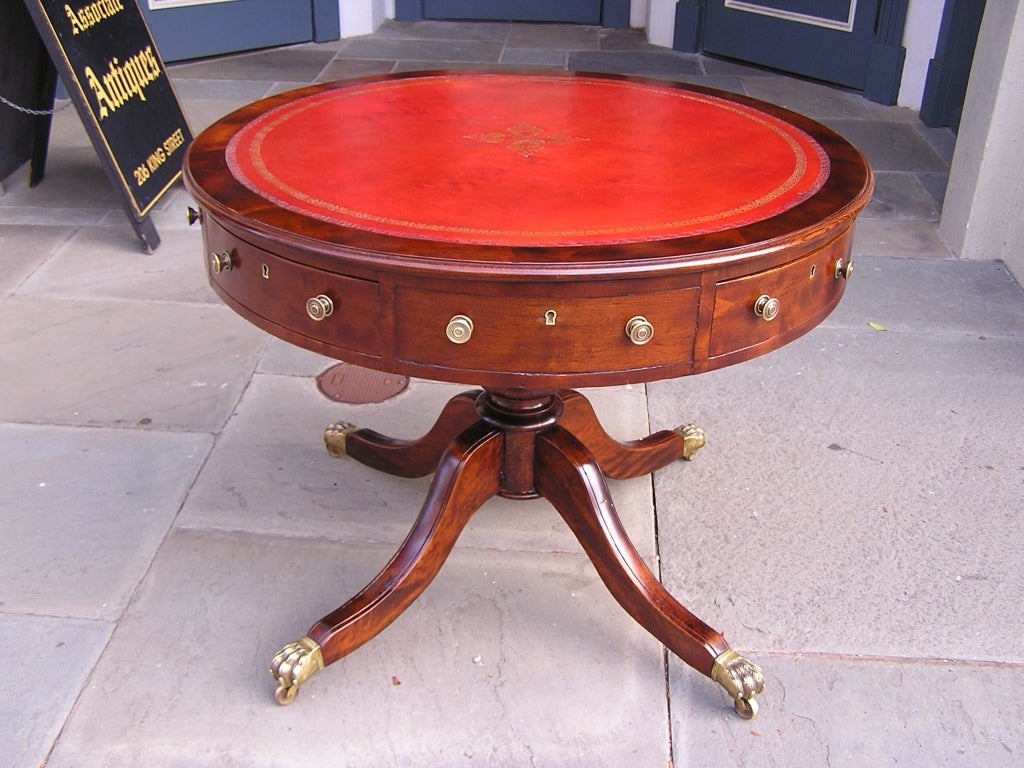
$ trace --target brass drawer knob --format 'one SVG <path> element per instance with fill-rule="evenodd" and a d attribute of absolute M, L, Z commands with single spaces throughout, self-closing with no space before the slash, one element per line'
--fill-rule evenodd
<path fill-rule="evenodd" d="M 187 205 L 186 212 L 186 217 L 188 225 L 191 226 L 202 221 L 203 215 L 201 211 Z"/>
<path fill-rule="evenodd" d="M 306 311 L 310 318 L 315 321 L 321 321 L 330 316 L 334 310 L 334 305 L 332 300 L 323 293 L 309 299 L 306 303 Z"/>
<path fill-rule="evenodd" d="M 472 320 L 468 317 L 464 315 L 456 315 L 451 318 L 446 328 L 446 335 L 449 340 L 456 344 L 463 344 L 470 340 L 474 327 Z"/>
<path fill-rule="evenodd" d="M 753 310 L 755 315 L 767 321 L 775 320 L 780 310 L 781 305 L 779 299 L 771 297 L 766 294 L 763 294 L 756 299 Z"/>
<path fill-rule="evenodd" d="M 835 273 L 835 278 L 837 279 L 842 278 L 848 280 L 851 278 L 854 270 L 854 264 L 852 260 L 846 260 L 841 258 L 836 262 Z"/>
<path fill-rule="evenodd" d="M 648 343 L 653 338 L 654 332 L 653 326 L 644 316 L 635 316 L 628 321 L 625 328 L 626 334 L 632 343 L 636 345 L 642 345 Z"/>
<path fill-rule="evenodd" d="M 219 253 L 212 253 L 209 260 L 211 270 L 215 273 L 231 271 L 233 265 L 231 255 L 229 251 L 223 251 Z"/>

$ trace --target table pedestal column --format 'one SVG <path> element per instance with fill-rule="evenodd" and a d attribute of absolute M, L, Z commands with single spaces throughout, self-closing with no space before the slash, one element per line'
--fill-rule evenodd
<path fill-rule="evenodd" d="M 608 589 L 625 611 L 687 664 L 721 684 L 733 699 L 736 711 L 747 719 L 757 713 L 756 695 L 765 689 L 761 670 L 729 647 L 723 636 L 692 614 L 667 591 L 643 561 L 621 524 L 604 477 L 623 478 L 643 476 L 681 458 L 691 459 L 704 442 L 703 433 L 691 425 L 626 443 L 615 440 L 604 431 L 585 396 L 573 391 L 491 390 L 461 393 L 448 402 L 434 426 L 419 440 L 398 440 L 347 424 L 332 425 L 324 435 L 332 455 L 347 456 L 378 470 L 407 478 L 434 474 L 427 497 L 412 530 L 393 558 L 363 590 L 312 626 L 307 635 L 276 654 L 269 671 L 279 684 L 275 695 L 280 704 L 290 703 L 308 677 L 372 639 L 411 605 L 437 575 L 466 524 L 479 507 L 495 495 L 519 499 L 544 497 L 555 507 L 586 551 Z"/>

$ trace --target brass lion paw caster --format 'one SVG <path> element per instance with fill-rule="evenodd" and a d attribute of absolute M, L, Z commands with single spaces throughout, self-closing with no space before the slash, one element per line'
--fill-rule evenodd
<path fill-rule="evenodd" d="M 337 422 L 330 425 L 325 429 L 324 436 L 324 441 L 327 452 L 332 456 L 336 458 L 341 458 L 347 455 L 347 451 L 346 444 L 348 435 L 358 430 L 358 427 L 348 422 Z"/>
<path fill-rule="evenodd" d="M 746 659 L 733 649 L 729 649 L 715 659 L 711 679 L 722 686 L 733 700 L 735 710 L 742 719 L 753 719 L 758 711 L 758 704 L 754 696 L 764 693 L 765 681 L 761 668 Z"/>
<path fill-rule="evenodd" d="M 692 423 L 677 427 L 674 431 L 684 439 L 683 460 L 691 461 L 695 458 L 697 453 L 706 443 L 706 438 L 704 430 Z"/>
<path fill-rule="evenodd" d="M 323 658 L 320 646 L 309 637 L 304 636 L 296 642 L 287 644 L 273 659 L 269 671 L 278 684 L 275 694 L 275 700 L 282 706 L 292 703 L 297 695 L 299 687 L 314 674 L 324 668 Z"/>

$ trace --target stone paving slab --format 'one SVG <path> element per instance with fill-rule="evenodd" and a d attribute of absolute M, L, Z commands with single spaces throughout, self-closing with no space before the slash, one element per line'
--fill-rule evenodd
<path fill-rule="evenodd" d="M 214 432 L 226 422 L 265 344 L 265 335 L 223 306 L 52 299 L 17 297 L 0 303 L 0 357 L 5 360 L 4 395 L 0 402 L 0 420 L 107 426 L 128 426 Z"/>
<path fill-rule="evenodd" d="M 679 54 L 671 55 L 640 51 L 571 51 L 568 60 L 568 69 L 584 72 L 622 73 L 671 79 L 677 76 L 693 75 L 700 72 L 699 64 L 696 58 Z"/>
<path fill-rule="evenodd" d="M 75 228 L 66 226 L 36 227 L 29 228 L 5 225 L 0 225 L 0 294 L 5 294 L 14 290 L 46 261 L 63 244 L 75 234 Z"/>
<path fill-rule="evenodd" d="M 381 404 L 355 406 L 335 403 L 320 394 L 312 379 L 257 374 L 217 443 L 177 521 L 180 526 L 369 542 L 401 543 L 416 518 L 430 483 L 428 478 L 412 480 L 388 476 L 354 462 L 328 456 L 321 442 L 325 426 L 342 419 L 395 437 L 414 438 L 427 431 L 449 398 L 472 387 L 414 381 L 406 392 Z M 496 498 L 485 504 L 460 538 L 461 544 L 482 548 L 580 552 L 580 546 L 547 500 L 516 501 Z M 609 483 L 619 514 L 643 557 L 654 556 L 653 502 L 649 477 Z M 648 434 L 644 389 L 588 390 L 608 432 L 621 439 L 634 439 Z"/>
<path fill-rule="evenodd" d="M 278 649 L 365 582 L 391 553 L 382 549 L 342 547 L 330 542 L 177 531 L 167 540 L 144 586 L 102 656 L 49 762 L 48 768 L 106 768 L 110 766 L 237 766 L 246 768 L 321 765 L 518 765 L 573 766 L 664 765 L 668 764 L 664 669 L 660 647 L 618 608 L 583 557 L 458 550 L 418 602 L 372 642 L 313 677 L 287 709 L 274 704 L 268 663 Z"/>
<path fill-rule="evenodd" d="M 861 119 L 868 117 L 868 102 L 858 94 L 844 91 L 821 84 L 791 77 L 745 76 L 743 80 L 747 95 L 797 112 L 817 120 L 828 118 Z M 709 71 L 717 71 L 717 67 L 709 65 Z"/>
<path fill-rule="evenodd" d="M 309 83 L 314 81 L 318 74 L 334 56 L 337 51 L 331 46 L 290 46 L 286 47 L 222 57 L 173 66 L 174 78 L 246 81 L 273 81 L 285 79 Z"/>
<path fill-rule="evenodd" d="M 203 261 L 203 242 L 200 230 L 160 228 L 161 243 L 157 252 L 150 254 L 140 254 L 137 241 L 121 228 L 83 228 L 65 242 L 45 264 L 20 286 L 17 294 L 78 299 L 116 299 L 132 301 L 171 302 L 220 305 L 220 300 L 209 286 Z M 178 217 L 184 222 L 184 214 Z"/>
<path fill-rule="evenodd" d="M 0 683 L 0 741 L 3 745 L 3 764 L 15 768 L 45 766 L 47 757 L 91 670 L 108 640 L 114 624 L 108 622 L 29 616 L 9 616 L 0 614 L 0 652 L 5 660 Z"/>
<path fill-rule="evenodd" d="M 838 308 L 825 322 L 826 326 L 866 329 L 868 322 L 874 322 L 893 332 L 937 334 L 959 334 L 988 339 L 1003 338 L 1024 339 L 1024 291 L 1002 263 L 993 261 L 932 260 L 923 258 L 882 258 L 856 256 L 855 273 Z"/>
<path fill-rule="evenodd" d="M 872 199 L 864 213 L 865 216 L 880 219 L 902 217 L 913 220 L 938 222 L 941 206 L 916 173 L 877 171 L 875 175 L 875 188 Z"/>
<path fill-rule="evenodd" d="M 706 682 L 674 659 L 670 664 L 673 742 L 676 768 L 769 768 L 774 766 L 876 768 L 880 766 L 945 766 L 949 768 L 1017 768 L 1024 752 L 1024 709 L 1019 691 L 1024 679 L 1023 667 L 907 661 L 888 659 L 769 655 L 759 659 L 766 671 L 767 687 L 757 719 L 745 722 L 732 714 L 724 693 L 708 695 Z"/>
<path fill-rule="evenodd" d="M 425 61 L 459 62 L 465 65 L 495 64 L 499 61 L 503 44 L 496 41 L 467 39 L 449 40 L 420 39 L 416 40 L 396 40 L 383 37 L 371 37 L 367 38 L 356 38 L 338 52 L 336 61 L 343 59 Z"/>
<path fill-rule="evenodd" d="M 212 437 L 205 435 L 0 424 L 0 539 L 8 544 L 0 561 L 0 612 L 117 620 L 149 566 L 211 446 Z"/>
<path fill-rule="evenodd" d="M 950 165 L 921 134 L 913 125 L 897 122 L 888 123 L 882 132 L 870 121 L 831 118 L 821 120 L 853 143 L 866 157 L 875 171 L 948 171 Z"/>
<path fill-rule="evenodd" d="M 708 445 L 686 471 L 655 474 L 663 581 L 677 597 L 739 647 L 766 650 L 1024 662 L 1024 618 L 1018 606 L 1024 587 L 1018 540 L 1024 444 L 1019 415 L 1024 393 L 1024 344 L 1019 340 L 818 328 L 814 333 L 768 356 L 696 378 L 649 385 L 652 427 L 667 426 L 682 398 L 699 403 L 699 422 L 708 433 Z"/>
<path fill-rule="evenodd" d="M 904 220 L 894 217 L 886 219 L 858 219 L 854 233 L 853 253 L 856 258 L 867 255 L 914 258 L 927 258 L 948 259 L 950 255 L 949 250 L 939 237 L 934 223 L 924 221 Z"/>
<path fill-rule="evenodd" d="M 510 25 L 497 22 L 439 22 L 435 21 L 407 22 L 386 21 L 374 34 L 374 38 L 385 38 L 399 40 L 479 40 L 497 42 L 504 42 L 509 35 Z"/>

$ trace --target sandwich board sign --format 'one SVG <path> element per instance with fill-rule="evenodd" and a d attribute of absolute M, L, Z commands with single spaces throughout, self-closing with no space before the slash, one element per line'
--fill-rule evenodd
<path fill-rule="evenodd" d="M 121 194 L 123 207 L 146 251 L 151 252 L 159 245 L 159 237 L 148 215 L 156 203 L 181 176 L 184 152 L 193 137 L 142 13 L 134 0 L 25 0 L 26 6 L 78 112 L 111 183 Z"/>

